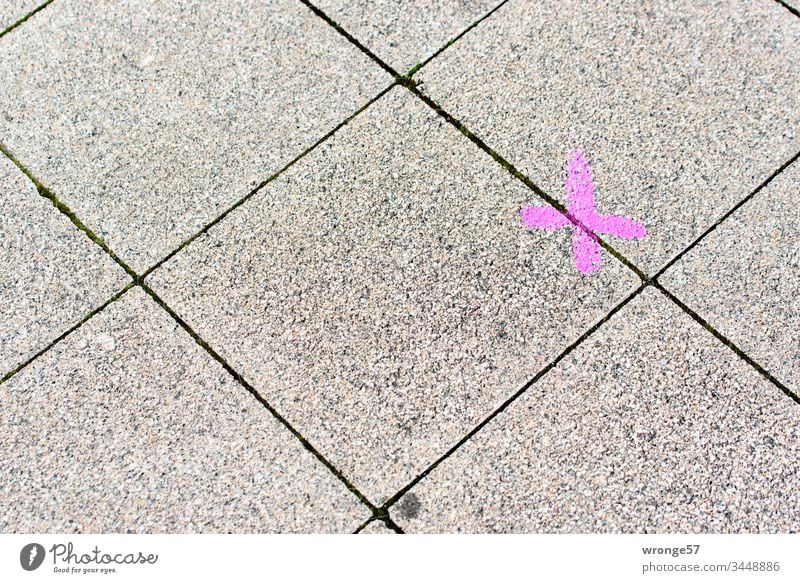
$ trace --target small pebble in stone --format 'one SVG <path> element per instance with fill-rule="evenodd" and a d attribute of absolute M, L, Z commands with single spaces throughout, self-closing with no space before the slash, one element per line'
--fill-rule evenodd
<path fill-rule="evenodd" d="M 115 340 L 112 336 L 106 334 L 101 334 L 96 337 L 96 344 L 102 349 L 106 351 L 113 351 L 116 345 Z"/>

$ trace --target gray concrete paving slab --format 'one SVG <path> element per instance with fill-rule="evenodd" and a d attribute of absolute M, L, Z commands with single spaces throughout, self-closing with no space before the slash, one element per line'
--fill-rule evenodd
<path fill-rule="evenodd" d="M 531 231 L 520 225 L 519 208 L 536 196 L 406 90 L 396 87 L 333 137 L 147 278 L 158 294 L 376 504 L 388 498 L 463 436 L 638 285 L 638 278 L 609 255 L 604 268 L 592 277 L 582 277 L 571 264 L 569 235 Z"/>
<path fill-rule="evenodd" d="M 395 534 L 395 532 L 386 526 L 384 522 L 379 520 L 374 520 L 368 524 L 365 528 L 360 531 L 359 534 Z"/>
<path fill-rule="evenodd" d="M 800 201 L 800 163 L 795 162 L 705 239 L 690 251 L 659 279 L 663 285 L 780 381 L 796 392 L 800 392 L 800 213 L 797 208 Z"/>
<path fill-rule="evenodd" d="M 367 508 L 246 390 L 242 387 L 152 300 L 136 286 L 0 388 L 0 532 L 122 533 L 225 532 L 352 532 L 364 521 Z"/>
<path fill-rule="evenodd" d="M 14 24 L 34 10 L 46 0 L 0 0 L 0 33 L 8 27 Z"/>
<path fill-rule="evenodd" d="M 499 4 L 501 0 L 314 0 L 314 4 L 345 30 L 400 74 L 406 73 L 416 65 L 424 61 Z"/>
<path fill-rule="evenodd" d="M 358 113 L 393 81 L 381 67 L 325 19 L 298 0 L 146 3 L 139 0 L 57 0 L 0 38 L 0 144 L 76 213 L 55 207 L 5 155 L 0 162 L 0 380 L 0 514 L 0 532 L 352 532 L 373 515 L 361 494 L 378 505 L 414 482 L 389 513 L 407 532 L 799 532 L 800 422 L 796 396 L 800 374 L 800 249 L 797 244 L 800 167 L 797 162 L 730 216 L 659 279 L 667 289 L 710 323 L 704 330 L 670 297 L 649 287 L 608 320 L 606 316 L 640 285 L 639 279 L 407 89 L 398 86 Z M 511 0 L 453 43 L 449 42 L 498 5 L 500 0 L 317 1 L 313 4 L 401 74 L 449 45 L 413 76 L 419 87 L 649 274 L 656 273 L 800 150 L 800 18 L 774 0 L 680 0 L 668 3 L 627 0 Z M 108 255 L 72 222 L 85 223 L 140 274 L 203 230 L 147 279 L 166 303 L 155 303 Z M 471 432 L 576 341 L 578 346 L 473 436 Z M 230 213 L 233 205 L 340 124 L 336 133 Z M 38 3 L 0 1 L 0 30 L 29 13 Z M 253 387 L 298 433 L 286 429 L 242 384 Z M 420 476 L 456 444 L 461 445 L 426 477 Z M 363 533 L 392 532 L 372 520 Z M 188 333 L 168 313 L 176 313 L 193 331 Z"/>
<path fill-rule="evenodd" d="M 42 350 L 126 285 L 130 280 L 125 271 L 83 233 L 47 199 L 39 195 L 35 186 L 15 164 L 0 153 L 0 303 L 0 379 Z"/>
<path fill-rule="evenodd" d="M 783 0 L 784 3 L 789 6 L 795 9 L 796 10 L 800 10 L 800 3 L 796 0 Z"/>
<path fill-rule="evenodd" d="M 5 89 L 0 93 L 0 135 L 6 146 L 38 179 L 60 197 L 138 273 L 144 271 L 307 148 L 386 87 L 391 80 L 387 74 L 301 3 L 290 0 L 162 3 L 77 1 L 53 3 L 0 41 L 0 75 Z"/>
<path fill-rule="evenodd" d="M 599 210 L 631 217 L 647 226 L 645 239 L 632 241 L 609 237 L 608 241 L 651 275 L 657 271 L 800 149 L 800 20 L 776 2 L 725 0 L 684 0 L 672 2 L 545 0 L 540 2 L 514 1 L 507 3 L 418 73 L 421 89 L 553 196 L 563 199 L 564 166 L 568 151 L 576 147 L 585 151 L 593 168 Z"/>
<path fill-rule="evenodd" d="M 733 532 L 798 532 L 800 523 L 800 407 L 659 292 L 648 287 L 573 352 L 392 506 L 392 518 L 407 532 L 563 532 L 710 533 Z"/>

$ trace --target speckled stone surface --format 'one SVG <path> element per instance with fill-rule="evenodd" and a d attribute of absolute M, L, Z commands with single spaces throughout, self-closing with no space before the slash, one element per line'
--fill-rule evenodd
<path fill-rule="evenodd" d="M 308 147 L 387 86 L 391 78 L 300 2 L 288 0 L 166 3 L 155 5 L 131 0 L 118 2 L 80 0 L 54 3 L 27 21 L 23 34 L 10 34 L 0 39 L 0 76 L 5 82 L 0 96 L 0 136 L 12 153 L 65 202 L 137 272 L 145 270 Z"/>
<path fill-rule="evenodd" d="M 387 527 L 383 521 L 379 520 L 374 520 L 358 533 L 361 534 L 397 534 L 393 530 Z"/>
<path fill-rule="evenodd" d="M 5 29 L 14 24 L 33 10 L 46 1 L 44 0 L 0 0 L 0 32 L 3 32 Z"/>
<path fill-rule="evenodd" d="M 502 2 L 500 0 L 312 0 L 314 4 L 400 74 L 404 74 L 417 64 L 423 62 L 468 27 Z"/>
<path fill-rule="evenodd" d="M 406 90 L 397 87 L 309 155 L 147 279 L 161 296 L 376 504 L 385 500 L 444 452 L 635 287 L 640 280 L 608 255 L 605 267 L 593 277 L 581 277 L 572 266 L 569 232 L 555 237 L 521 227 L 517 211 L 536 196 Z"/>
<path fill-rule="evenodd" d="M 41 350 L 127 284 L 130 280 L 126 273 L 48 200 L 38 194 L 35 185 L 7 158 L 0 153 L 0 291 L 0 378 Z"/>
<path fill-rule="evenodd" d="M 643 241 L 608 240 L 643 269 L 657 271 L 796 152 L 800 146 L 800 20 L 776 2 L 728 0 L 682 0 L 675 2 L 641 2 L 633 0 L 547 0 L 509 2 L 419 72 L 423 90 L 549 193 L 563 199 L 564 163 L 572 146 L 584 149 L 593 166 L 599 210 L 635 218 L 645 224 L 649 233 Z"/>
<path fill-rule="evenodd" d="M 138 287 L 131 290 L 1 387 L 0 401 L 0 532 L 353 532 L 364 520 L 365 508 L 291 433 L 278 423 L 256 399 L 236 382 Z"/>
<path fill-rule="evenodd" d="M 662 284 L 698 313 L 711 325 L 796 393 L 800 392 L 800 209 L 800 163 L 795 162 L 693 249 L 660 278 Z"/>
<path fill-rule="evenodd" d="M 798 532 L 800 522 L 800 408 L 655 289 L 649 287 L 415 487 L 390 510 L 395 521 L 407 532 Z"/>

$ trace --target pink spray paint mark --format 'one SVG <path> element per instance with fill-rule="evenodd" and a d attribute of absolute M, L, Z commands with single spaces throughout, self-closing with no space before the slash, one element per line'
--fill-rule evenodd
<path fill-rule="evenodd" d="M 590 274 L 602 266 L 599 243 L 594 233 L 612 234 L 627 239 L 637 239 L 646 236 L 646 228 L 638 222 L 622 216 L 598 214 L 595 203 L 594 188 L 589 164 L 580 150 L 576 149 L 571 152 L 567 167 L 567 175 L 565 186 L 568 203 L 567 211 L 575 222 L 554 208 L 529 206 L 521 209 L 520 214 L 522 221 L 527 227 L 551 230 L 567 227 L 573 228 L 572 241 L 572 249 L 576 267 L 581 274 Z"/>

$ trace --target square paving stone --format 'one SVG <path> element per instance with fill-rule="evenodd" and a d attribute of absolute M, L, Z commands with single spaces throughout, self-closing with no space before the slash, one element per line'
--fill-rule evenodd
<path fill-rule="evenodd" d="M 640 532 L 797 532 L 800 527 L 800 407 L 657 291 L 647 288 L 527 391 L 390 508 L 394 520 L 407 532 Z"/>
<path fill-rule="evenodd" d="M 441 455 L 640 283 L 637 277 L 608 255 L 604 268 L 593 277 L 582 277 L 572 267 L 569 232 L 554 237 L 521 227 L 518 209 L 536 196 L 407 90 L 395 88 L 325 143 L 147 278 L 158 294 L 374 502 L 384 501 Z"/>
<path fill-rule="evenodd" d="M 100 2 L 83 0 L 55 3 L 31 18 L 22 31 L 0 38 L 0 75 L 5 89 L 0 93 L 0 133 L 5 144 L 25 166 L 69 206 L 137 272 L 142 272 L 311 145 L 389 84 L 391 77 L 300 2 L 287 0 L 216 2 L 185 1 L 151 4 L 134 1 Z"/>
<path fill-rule="evenodd" d="M 0 32 L 3 32 L 5 29 L 14 24 L 33 10 L 46 1 L 44 0 L 0 0 Z"/>
<path fill-rule="evenodd" d="M 570 148 L 584 149 L 593 167 L 599 211 L 624 215 L 645 223 L 648 233 L 643 241 L 627 241 L 608 236 L 608 241 L 645 270 L 653 274 L 800 149 L 800 20 L 776 2 L 725 0 L 642 2 L 631 0 L 548 0 L 534 2 L 510 1 L 419 72 L 422 89 L 546 191 L 563 200 L 564 165 Z"/>
<path fill-rule="evenodd" d="M 0 532 L 178 532 L 353 531 L 365 520 L 366 508 L 311 453 L 138 287 L 131 290 L 1 387 L 0 407 Z"/>
<path fill-rule="evenodd" d="M 500 0 L 317 0 L 313 3 L 397 72 L 403 74 L 432 55 L 460 33 L 501 3 Z"/>
<path fill-rule="evenodd" d="M 800 211 L 800 163 L 795 162 L 750 201 L 740 208 L 661 277 L 662 283 L 711 325 L 796 393 L 800 393 Z"/>
<path fill-rule="evenodd" d="M 127 284 L 130 280 L 124 270 L 82 232 L 47 199 L 39 195 L 35 186 L 8 158 L 0 154 L 0 291 L 0 378 L 43 349 Z"/>

